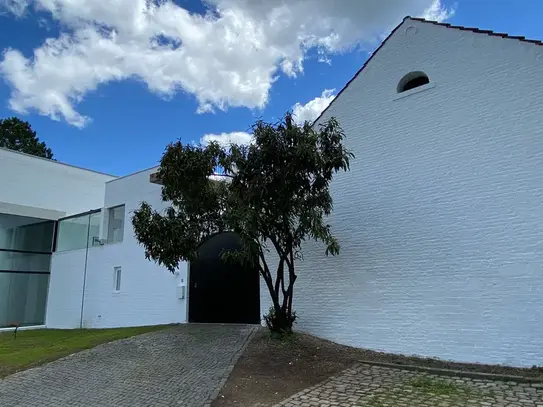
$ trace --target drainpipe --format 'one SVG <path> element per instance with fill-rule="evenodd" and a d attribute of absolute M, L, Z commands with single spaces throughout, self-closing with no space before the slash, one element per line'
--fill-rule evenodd
<path fill-rule="evenodd" d="M 85 296 L 86 282 L 87 268 L 88 256 L 89 248 L 90 226 L 90 217 L 91 215 L 89 213 L 88 218 L 88 226 L 87 230 L 86 247 L 85 257 L 84 270 L 83 282 L 82 293 L 81 305 L 80 316 L 80 329 L 84 328 L 83 327 L 83 320 L 84 302 Z"/>

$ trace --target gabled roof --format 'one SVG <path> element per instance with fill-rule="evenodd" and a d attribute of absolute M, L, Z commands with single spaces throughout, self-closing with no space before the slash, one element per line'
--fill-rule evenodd
<path fill-rule="evenodd" d="M 406 16 L 398 26 L 396 26 L 386 38 L 371 55 L 364 64 L 347 83 L 330 103 L 312 123 L 316 123 L 330 107 L 339 97 L 344 90 L 351 84 L 364 69 L 377 53 L 394 34 L 403 23 L 407 20 L 409 20 L 431 24 L 457 30 L 468 31 L 479 34 L 483 34 L 509 39 L 513 39 L 522 42 L 531 43 L 536 45 L 543 46 L 543 42 L 541 40 L 527 39 L 523 36 L 512 36 L 506 33 L 498 33 L 491 30 L 483 30 L 476 28 L 452 25 L 448 23 L 442 23 L 421 18 Z"/>

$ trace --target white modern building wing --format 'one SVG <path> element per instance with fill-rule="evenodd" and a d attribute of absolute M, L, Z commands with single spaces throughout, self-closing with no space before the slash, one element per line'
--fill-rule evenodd
<path fill-rule="evenodd" d="M 11 324 L 26 325 L 43 325 L 45 321 L 47 295 L 49 284 L 51 258 L 54 246 L 56 221 L 64 216 L 103 206 L 105 183 L 116 177 L 0 148 L 0 327 L 5 327 Z"/>
<path fill-rule="evenodd" d="M 58 241 L 51 265 L 52 272 L 47 310 L 47 326 L 54 328 L 73 328 L 78 327 L 95 328 L 150 325 L 187 322 L 186 300 L 179 297 L 179 286 L 186 286 L 187 265 L 183 263 L 175 275 L 145 259 L 143 249 L 135 239 L 131 223 L 131 213 L 145 200 L 158 210 L 162 204 L 160 197 L 160 186 L 150 182 L 150 175 L 157 169 L 150 169 L 106 182 L 102 203 L 96 210 L 60 220 L 58 224 Z"/>

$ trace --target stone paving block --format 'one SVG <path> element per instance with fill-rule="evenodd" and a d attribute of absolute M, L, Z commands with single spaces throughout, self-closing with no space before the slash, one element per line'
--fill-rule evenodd
<path fill-rule="evenodd" d="M 397 406 L 408 407 L 500 407 L 543 406 L 543 388 L 538 385 L 509 381 L 505 382 L 456 377 L 445 377 L 418 372 L 359 364 L 324 382 L 298 393 L 275 406 L 293 407 L 302 405 L 308 407 L 332 406 L 351 407 L 393 407 Z"/>
<path fill-rule="evenodd" d="M 208 405 L 217 394 L 241 353 L 255 327 L 240 325 L 188 324 L 104 344 L 45 365 L 12 375 L 0 381 L 0 407 L 121 407 L 154 406 L 199 407 Z"/>

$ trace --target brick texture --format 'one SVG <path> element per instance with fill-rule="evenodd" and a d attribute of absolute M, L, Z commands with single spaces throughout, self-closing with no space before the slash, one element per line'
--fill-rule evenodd
<path fill-rule="evenodd" d="M 348 345 L 404 354 L 412 354 L 464 361 L 527 366 L 543 364 L 543 312 L 543 84 L 540 73 L 543 66 L 543 47 L 515 40 L 462 31 L 407 19 L 367 66 L 325 113 L 320 122 L 334 115 L 347 133 L 346 145 L 356 153 L 349 173 L 338 174 L 332 184 L 335 209 L 329 221 L 343 248 L 339 257 L 326 258 L 323 246 L 308 242 L 304 249 L 304 261 L 299 262 L 294 304 L 299 316 L 298 329 Z M 429 85 L 398 95 L 395 90 L 400 79 L 411 71 L 424 71 L 430 79 Z M 267 311 L 269 304 L 267 289 L 262 285 L 262 313 Z"/>

